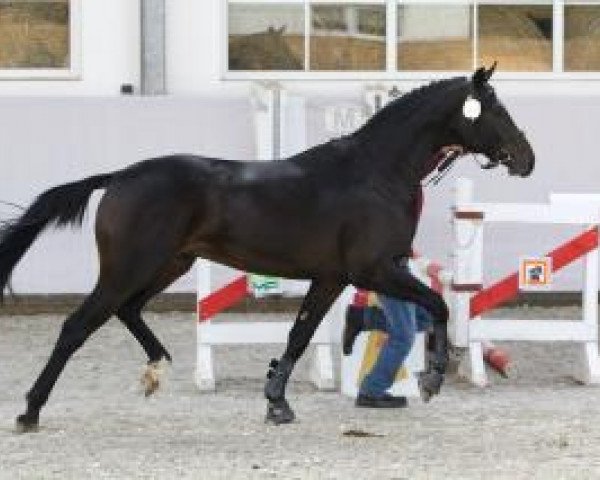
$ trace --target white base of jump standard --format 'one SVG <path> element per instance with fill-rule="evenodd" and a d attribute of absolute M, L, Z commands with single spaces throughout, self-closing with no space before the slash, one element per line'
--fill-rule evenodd
<path fill-rule="evenodd" d="M 202 300 L 211 295 L 210 261 L 198 260 L 196 266 L 198 279 L 197 342 L 197 357 L 194 378 L 198 389 L 202 391 L 214 391 L 216 386 L 212 347 L 219 345 L 237 345 L 286 344 L 293 322 L 289 321 L 277 322 L 235 322 L 215 321 L 211 318 L 203 318 L 201 311 Z M 334 371 L 333 344 L 338 343 L 346 307 L 350 301 L 351 291 L 346 289 L 330 309 L 312 338 L 311 343 L 314 347 L 309 375 L 312 383 L 320 390 L 335 390 L 336 386 Z M 224 303 L 231 305 L 237 301 L 238 293 Z M 265 363 L 265 374 L 269 367 Z"/>
<path fill-rule="evenodd" d="M 212 347 L 216 345 L 234 345 L 285 344 L 293 322 L 265 322 L 237 323 L 225 322 L 219 323 L 208 320 L 197 324 L 197 358 L 195 374 L 195 383 L 200 391 L 214 391 L 216 387 Z M 331 328 L 331 320 L 326 318 L 313 337 L 314 352 L 310 369 L 310 380 L 318 390 L 335 390 L 335 380 L 330 328 Z M 268 367 L 265 363 L 265 373 Z M 331 310 L 336 310 L 335 305 Z"/>

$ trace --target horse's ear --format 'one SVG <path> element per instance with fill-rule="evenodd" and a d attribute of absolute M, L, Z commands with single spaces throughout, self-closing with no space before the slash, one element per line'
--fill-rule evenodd
<path fill-rule="evenodd" d="M 495 71 L 495 70 L 497 66 L 497 61 L 494 61 L 494 62 L 490 68 L 486 71 L 486 75 L 488 81 L 489 80 Z"/>
<path fill-rule="evenodd" d="M 485 67 L 481 67 L 477 69 L 473 76 L 472 80 L 475 86 L 480 86 L 489 81 L 495 70 L 497 65 L 497 61 L 494 61 L 493 65 L 488 69 L 486 71 Z"/>

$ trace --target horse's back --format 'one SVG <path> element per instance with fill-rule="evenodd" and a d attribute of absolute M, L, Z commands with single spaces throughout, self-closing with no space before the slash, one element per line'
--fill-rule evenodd
<path fill-rule="evenodd" d="M 275 162 L 238 161 L 188 155 L 174 155 L 141 162 L 122 171 L 108 189 L 99 209 L 96 234 L 116 243 L 144 243 L 143 236 L 168 244 L 169 248 L 247 270 L 301 278 L 314 277 L 324 273 L 333 275 L 344 271 L 350 246 L 360 239 L 363 225 L 357 225 L 357 212 L 372 223 L 377 213 L 372 207 L 365 213 L 369 196 L 357 180 L 358 175 L 353 160 L 340 145 L 325 145 L 306 154 Z"/>

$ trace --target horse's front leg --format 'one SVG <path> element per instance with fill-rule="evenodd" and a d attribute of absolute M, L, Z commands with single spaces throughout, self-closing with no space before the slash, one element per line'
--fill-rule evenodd
<path fill-rule="evenodd" d="M 449 314 L 448 308 L 442 296 L 413 276 L 408 267 L 407 258 L 392 258 L 377 266 L 374 273 L 370 272 L 369 276 L 362 279 L 359 287 L 378 292 L 420 305 L 430 313 L 433 319 L 433 345 L 430 345 L 426 371 L 421 374 L 419 382 L 422 398 L 426 401 L 430 400 L 432 396 L 438 394 L 442 385 L 448 362 L 448 344 L 447 325 Z"/>
<path fill-rule="evenodd" d="M 295 416 L 285 397 L 285 389 L 289 378 L 296 362 L 302 355 L 306 349 L 314 333 L 329 309 L 344 288 L 344 284 L 337 281 L 313 280 L 307 294 L 304 299 L 293 326 L 289 334 L 286 350 L 280 360 L 273 359 L 270 365 L 264 390 L 265 396 L 268 400 L 267 414 L 266 421 L 275 424 L 288 423 L 294 420 Z"/>

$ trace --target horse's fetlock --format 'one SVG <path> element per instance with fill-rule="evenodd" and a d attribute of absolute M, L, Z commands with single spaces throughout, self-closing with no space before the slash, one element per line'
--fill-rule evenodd
<path fill-rule="evenodd" d="M 270 400 L 278 400 L 284 398 L 286 385 L 293 369 L 294 363 L 289 359 L 283 356 L 281 360 L 273 359 L 269 362 L 269 369 L 267 373 L 267 381 L 264 390 L 265 397 Z"/>
<path fill-rule="evenodd" d="M 160 386 L 161 382 L 161 378 L 164 372 L 163 365 L 166 363 L 162 359 L 158 361 L 149 361 L 143 374 L 141 379 L 141 383 L 144 389 L 144 393 L 146 397 L 152 395 Z"/>

